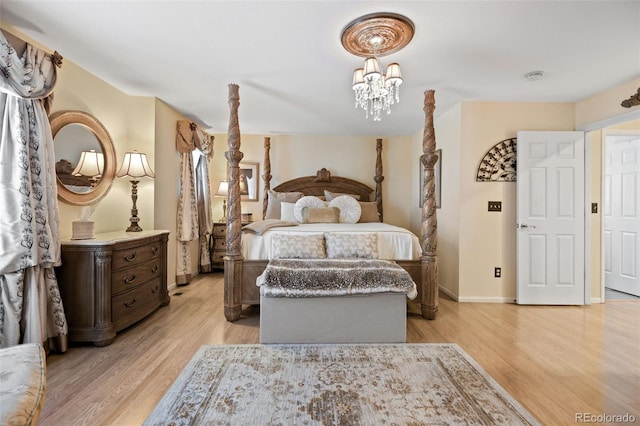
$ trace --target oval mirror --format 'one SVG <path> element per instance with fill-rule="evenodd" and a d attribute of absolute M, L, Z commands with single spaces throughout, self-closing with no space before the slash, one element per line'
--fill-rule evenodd
<path fill-rule="evenodd" d="M 49 117 L 55 149 L 58 197 L 65 202 L 76 205 L 89 205 L 95 203 L 104 197 L 111 187 L 116 174 L 116 155 L 114 145 L 108 132 L 101 122 L 92 115 L 82 111 L 56 111 Z"/>

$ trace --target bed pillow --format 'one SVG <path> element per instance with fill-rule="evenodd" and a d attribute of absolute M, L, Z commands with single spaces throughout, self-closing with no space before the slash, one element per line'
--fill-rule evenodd
<path fill-rule="evenodd" d="M 339 223 L 340 214 L 340 210 L 336 207 L 304 207 L 302 210 L 302 223 Z"/>
<path fill-rule="evenodd" d="M 295 202 L 304 196 L 304 194 L 300 192 L 277 192 L 269 189 L 268 196 L 268 203 L 266 213 L 264 219 L 281 219 L 281 202 Z"/>
<path fill-rule="evenodd" d="M 320 234 L 312 235 L 300 235 L 278 234 L 274 234 L 271 239 L 271 259 L 301 258 L 326 258 L 325 241 L 324 235 Z"/>
<path fill-rule="evenodd" d="M 329 207 L 338 207 L 340 210 L 340 223 L 357 223 L 360 217 L 361 213 L 361 207 L 358 201 L 354 198 L 348 195 L 342 195 L 335 198 L 329 202 Z"/>
<path fill-rule="evenodd" d="M 294 222 L 296 221 L 294 213 L 294 209 L 295 203 L 293 202 L 281 202 L 280 204 L 281 210 L 281 214 L 280 218 L 281 220 Z"/>
<path fill-rule="evenodd" d="M 296 201 L 294 208 L 294 214 L 295 218 L 299 223 L 303 223 L 302 211 L 304 207 L 318 208 L 322 207 L 326 207 L 326 202 L 314 196 L 304 196 Z"/>
<path fill-rule="evenodd" d="M 337 193 L 324 190 L 324 197 L 326 201 L 330 201 L 339 196 L 346 195 L 350 196 L 356 199 L 356 200 L 360 200 L 361 196 L 357 194 Z"/>
<path fill-rule="evenodd" d="M 380 214 L 379 214 L 376 202 L 359 202 L 361 209 L 361 214 L 358 223 L 380 222 Z"/>
<path fill-rule="evenodd" d="M 342 233 L 325 233 L 327 258 L 368 258 L 373 259 L 378 258 L 377 243 L 377 233 L 360 233 L 356 234 Z"/>

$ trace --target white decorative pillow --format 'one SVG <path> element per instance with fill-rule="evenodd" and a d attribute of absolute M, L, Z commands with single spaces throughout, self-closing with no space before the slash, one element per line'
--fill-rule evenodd
<path fill-rule="evenodd" d="M 326 258 L 325 243 L 325 239 L 322 234 L 308 235 L 273 234 L 271 241 L 271 259 L 300 258 Z"/>
<path fill-rule="evenodd" d="M 329 207 L 338 207 L 340 210 L 340 223 L 357 223 L 360 217 L 361 213 L 361 207 L 358 201 L 354 198 L 348 195 L 343 195 L 335 198 L 329 202 Z"/>
<path fill-rule="evenodd" d="M 295 202 L 282 202 L 280 203 L 281 213 L 280 220 L 295 222 L 296 221 L 294 213 Z"/>
<path fill-rule="evenodd" d="M 327 258 L 369 258 L 373 259 L 378 258 L 377 245 L 377 233 L 361 233 L 357 234 L 337 233 L 325 233 Z"/>
<path fill-rule="evenodd" d="M 348 195 L 356 199 L 356 200 L 360 200 L 361 196 L 359 194 L 339 193 L 333 192 L 326 190 L 324 190 L 325 198 L 328 202 L 339 196 L 346 195 Z"/>
<path fill-rule="evenodd" d="M 305 196 L 296 201 L 294 209 L 294 216 L 297 222 L 303 223 L 303 216 L 302 211 L 304 207 L 317 208 L 322 207 L 326 207 L 326 202 L 314 196 Z"/>

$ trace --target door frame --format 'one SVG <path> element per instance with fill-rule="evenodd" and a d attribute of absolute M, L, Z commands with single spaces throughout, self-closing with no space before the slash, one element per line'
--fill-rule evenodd
<path fill-rule="evenodd" d="M 591 253 L 592 239 L 590 222 L 591 212 L 591 202 L 595 202 L 591 198 L 592 181 L 591 177 L 593 172 L 592 161 L 592 144 L 587 136 L 590 132 L 600 130 L 601 132 L 601 146 L 604 150 L 604 144 L 606 140 L 606 135 L 613 135 L 614 133 L 622 130 L 615 129 L 607 130 L 608 127 L 636 120 L 640 120 L 640 110 L 626 112 L 616 116 L 590 123 L 576 128 L 576 131 L 585 131 L 585 177 L 590 177 L 585 182 L 585 213 L 590 220 L 585 220 L 585 290 L 584 295 L 585 301 L 585 305 L 589 305 L 593 302 L 591 297 L 592 279 L 591 268 L 587 265 L 591 265 Z M 604 244 L 602 243 L 604 231 L 604 221 L 601 219 L 600 234 L 600 299 L 595 298 L 594 303 L 605 303 L 604 293 L 605 291 L 604 284 Z M 600 182 L 601 188 L 599 204 L 599 212 L 602 212 L 602 203 L 604 199 L 604 189 L 602 184 L 603 178 L 601 177 Z M 604 164 L 601 162 L 599 166 L 602 175 Z M 601 152 L 602 160 L 604 162 L 604 157 Z"/>
<path fill-rule="evenodd" d="M 610 136 L 640 136 L 640 130 L 626 129 L 608 129 L 602 129 L 601 140 L 601 192 L 600 197 L 601 201 L 600 212 L 604 212 L 605 196 L 604 173 L 606 166 L 606 150 L 607 138 Z M 605 249 L 604 238 L 605 226 L 604 213 L 602 213 L 600 227 L 601 242 L 600 253 L 600 299 L 601 303 L 605 303 L 605 270 L 604 266 L 605 262 Z"/>

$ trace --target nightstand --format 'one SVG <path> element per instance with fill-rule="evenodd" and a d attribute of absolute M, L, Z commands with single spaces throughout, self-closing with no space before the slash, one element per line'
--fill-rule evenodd
<path fill-rule="evenodd" d="M 211 239 L 210 255 L 211 267 L 214 269 L 224 269 L 224 257 L 226 253 L 226 230 L 227 226 L 226 222 L 217 222 L 213 224 L 213 229 Z"/>
<path fill-rule="evenodd" d="M 226 254 L 226 236 L 227 222 L 215 222 L 213 225 L 213 229 L 211 237 L 210 250 L 210 260 L 212 269 L 217 269 L 224 270 L 224 258 Z M 253 222 L 242 222 L 242 226 L 248 225 Z"/>

